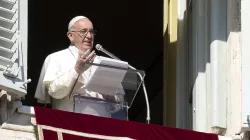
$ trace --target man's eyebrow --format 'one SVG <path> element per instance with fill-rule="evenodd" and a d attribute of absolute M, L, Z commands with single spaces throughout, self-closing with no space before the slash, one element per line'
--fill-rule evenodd
<path fill-rule="evenodd" d="M 80 30 L 80 31 L 93 30 L 92 28 L 90 29 L 84 28 Z"/>
<path fill-rule="evenodd" d="M 89 30 L 85 28 L 84 28 L 79 31 L 84 31 Z"/>

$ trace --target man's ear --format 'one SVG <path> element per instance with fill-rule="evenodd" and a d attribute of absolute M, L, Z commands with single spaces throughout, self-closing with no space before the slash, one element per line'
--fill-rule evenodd
<path fill-rule="evenodd" d="M 67 35 L 70 41 L 72 42 L 73 40 L 73 34 L 71 32 L 67 32 Z"/>

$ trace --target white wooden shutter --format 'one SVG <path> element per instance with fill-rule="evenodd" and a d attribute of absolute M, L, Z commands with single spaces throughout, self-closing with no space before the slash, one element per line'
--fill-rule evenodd
<path fill-rule="evenodd" d="M 24 83 L 27 82 L 27 41 L 28 17 L 27 13 L 28 9 L 28 0 L 0 0 L 0 88 L 19 97 L 25 96 L 27 92 L 27 84 Z"/>

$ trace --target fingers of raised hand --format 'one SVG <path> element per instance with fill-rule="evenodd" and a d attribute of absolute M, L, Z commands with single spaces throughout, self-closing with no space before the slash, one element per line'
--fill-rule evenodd
<path fill-rule="evenodd" d="M 95 51 L 92 51 L 88 56 L 86 59 L 87 62 L 92 62 L 94 58 L 96 55 Z"/>
<path fill-rule="evenodd" d="M 82 59 L 86 59 L 88 56 L 90 52 L 90 50 L 89 48 L 86 52 L 82 53 L 79 54 Z"/>

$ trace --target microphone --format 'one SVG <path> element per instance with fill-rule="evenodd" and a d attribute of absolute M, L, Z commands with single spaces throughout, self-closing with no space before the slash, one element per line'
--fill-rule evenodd
<path fill-rule="evenodd" d="M 147 93 L 146 87 L 142 76 L 138 71 L 137 73 L 138 75 L 142 81 L 142 85 L 143 89 L 146 102 L 147 112 L 147 116 L 146 120 L 149 125 L 150 121 L 150 110 L 148 98 Z M 99 44 L 96 44 L 95 48 L 99 51 L 101 51 L 112 58 L 117 60 L 121 60 L 120 59 L 105 49 Z M 130 65 L 129 64 L 129 68 L 134 70 L 138 70 L 137 69 L 133 67 Z"/>
<path fill-rule="evenodd" d="M 109 56 L 114 59 L 119 60 L 120 60 L 120 59 L 105 49 L 99 44 L 96 44 L 95 48 L 99 51 L 101 51 Z"/>
<path fill-rule="evenodd" d="M 100 51 L 104 53 L 114 59 L 119 60 L 120 60 L 120 59 L 105 49 L 99 44 L 96 44 L 95 48 L 99 51 Z M 135 68 L 130 65 L 129 64 L 129 68 L 135 70 L 137 69 Z"/>

